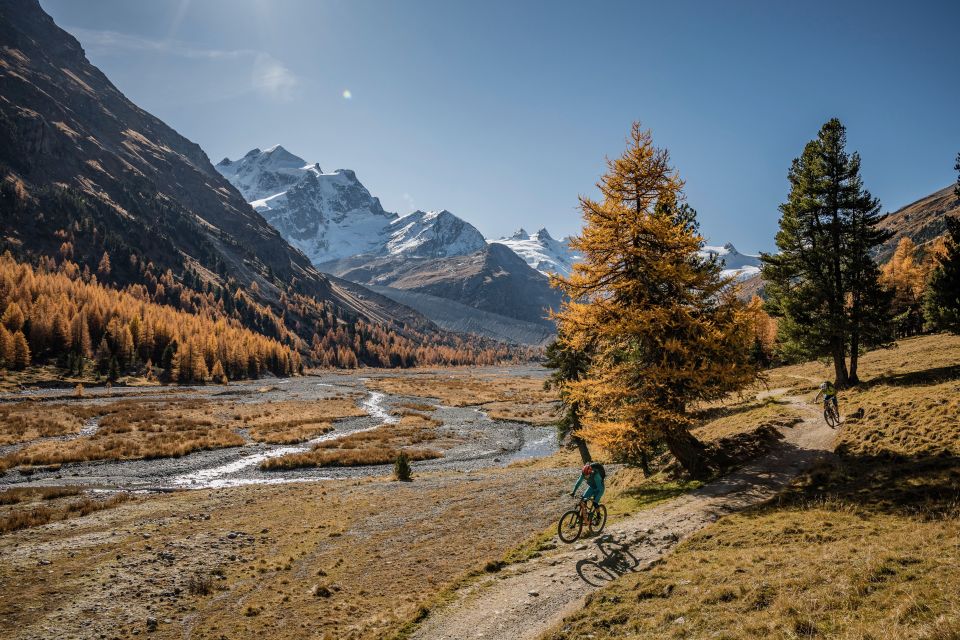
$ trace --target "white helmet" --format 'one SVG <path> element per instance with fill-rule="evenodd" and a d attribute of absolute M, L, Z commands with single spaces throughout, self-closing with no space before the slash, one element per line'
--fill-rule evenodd
<path fill-rule="evenodd" d="M 819 388 L 822 390 L 826 390 L 829 384 L 828 382 L 824 382 L 820 384 Z"/>

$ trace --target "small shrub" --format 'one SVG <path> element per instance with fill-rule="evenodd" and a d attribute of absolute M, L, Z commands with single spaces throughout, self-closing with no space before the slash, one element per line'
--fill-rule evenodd
<path fill-rule="evenodd" d="M 192 575 L 191 575 L 187 583 L 187 588 L 188 592 L 194 595 L 207 595 L 211 593 L 213 589 L 213 582 L 210 576 L 198 572 Z"/>
<path fill-rule="evenodd" d="M 396 459 L 394 467 L 394 475 L 397 481 L 410 482 L 412 473 L 408 456 L 403 452 L 401 452 Z"/>

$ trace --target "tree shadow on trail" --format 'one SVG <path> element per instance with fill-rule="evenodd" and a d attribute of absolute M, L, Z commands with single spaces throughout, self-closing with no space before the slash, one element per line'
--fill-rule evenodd
<path fill-rule="evenodd" d="M 628 573 L 635 571 L 640 562 L 633 554 L 629 545 L 615 542 L 611 536 L 603 535 L 596 539 L 597 548 L 603 557 L 598 560 L 583 559 L 577 562 L 576 569 L 578 574 L 585 583 L 595 587 L 600 587 Z"/>

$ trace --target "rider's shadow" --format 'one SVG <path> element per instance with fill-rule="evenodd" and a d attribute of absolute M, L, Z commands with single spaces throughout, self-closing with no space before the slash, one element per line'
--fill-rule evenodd
<path fill-rule="evenodd" d="M 598 560 L 581 559 L 576 565 L 577 573 L 583 581 L 592 586 L 599 587 L 627 573 L 634 571 L 639 564 L 638 560 L 631 552 L 629 545 L 615 542 L 611 536 L 606 535 L 596 539 L 597 547 L 603 557 Z"/>

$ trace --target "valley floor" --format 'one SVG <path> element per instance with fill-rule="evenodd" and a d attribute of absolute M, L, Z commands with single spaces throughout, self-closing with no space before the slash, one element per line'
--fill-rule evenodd
<path fill-rule="evenodd" d="M 96 468 L 154 464 L 154 460 L 68 462 L 56 471 L 12 466 L 3 478 L 17 484 L 0 495 L 0 513 L 12 529 L 0 535 L 0 636 L 15 638 L 127 638 L 147 633 L 159 638 L 538 638 L 739 638 L 744 637 L 957 638 L 960 538 L 955 500 L 960 493 L 960 338 L 935 336 L 903 341 L 896 349 L 874 352 L 863 358 L 864 385 L 841 395 L 842 413 L 851 416 L 836 432 L 825 427 L 811 401 L 826 369 L 820 362 L 773 370 L 764 389 L 703 409 L 700 438 L 715 439 L 772 425 L 785 439 L 752 464 L 700 487 L 613 467 L 607 501 L 611 515 L 607 533 L 572 546 L 557 544 L 554 527 L 577 471 L 576 453 L 540 449 L 520 457 L 516 439 L 469 435 L 474 431 L 538 427 L 511 421 L 545 422 L 550 398 L 537 394 L 541 382 L 533 371 L 505 378 L 502 371 L 423 372 L 294 381 L 246 390 L 230 385 L 231 414 L 181 407 L 184 421 L 210 419 L 212 430 L 239 411 L 244 455 L 287 445 L 252 440 L 255 426 L 271 438 L 304 437 L 303 428 L 344 435 L 363 420 L 384 430 L 415 413 L 420 426 L 442 432 L 464 412 L 487 415 L 481 426 L 431 441 L 447 454 L 468 442 L 501 442 L 500 449 L 475 448 L 471 461 L 414 463 L 413 483 L 393 482 L 385 465 L 362 470 L 306 469 L 282 472 L 245 471 L 232 480 L 171 493 L 134 493 L 130 499 L 107 505 L 91 488 L 101 486 Z M 329 412 L 352 410 L 382 393 L 377 409 L 314 423 L 287 419 L 318 402 L 296 403 L 301 383 L 350 401 L 326 406 Z M 39 434 L 43 425 L 19 422 L 32 438 L 90 438 L 85 417 L 46 411 L 52 429 L 63 420 L 70 433 Z M 311 473 L 313 482 L 250 483 L 261 475 L 289 480 Z M 201 451 L 170 460 L 203 460 Z M 112 403 L 116 398 L 86 399 L 81 404 Z M 37 401 L 45 410 L 63 402 Z M 54 515 L 30 521 L 45 509 Z M 89 492 L 78 499 L 76 485 Z"/>

